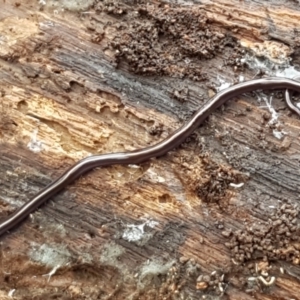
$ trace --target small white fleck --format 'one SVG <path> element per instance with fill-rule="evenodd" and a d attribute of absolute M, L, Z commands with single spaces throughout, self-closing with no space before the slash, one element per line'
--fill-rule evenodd
<path fill-rule="evenodd" d="M 42 22 L 39 23 L 40 28 L 41 27 L 54 27 L 55 25 L 55 23 L 51 21 L 47 21 L 49 20 Z"/>
<path fill-rule="evenodd" d="M 269 281 L 265 280 L 265 278 L 261 276 L 258 277 L 258 278 L 263 284 L 267 286 L 271 286 L 275 281 L 276 278 L 274 276 L 272 277 L 271 278 Z"/>
<path fill-rule="evenodd" d="M 257 94 L 259 102 L 262 100 L 266 103 L 266 106 L 271 114 L 271 120 L 267 123 L 271 125 L 277 123 L 278 119 L 278 114 L 272 105 L 273 96 L 269 97 L 268 97 L 264 95 L 259 95 Z"/>
<path fill-rule="evenodd" d="M 140 168 L 140 166 L 133 164 L 129 164 L 128 167 L 136 169 Z"/>
<path fill-rule="evenodd" d="M 225 292 L 224 291 L 223 286 L 222 288 L 222 284 L 223 283 L 219 282 L 218 286 L 221 293 Z"/>
<path fill-rule="evenodd" d="M 274 137 L 280 140 L 284 137 L 285 133 L 286 132 L 280 131 L 278 131 L 274 129 L 273 132 Z"/>
<path fill-rule="evenodd" d="M 37 140 L 37 135 L 38 131 L 36 128 L 32 134 L 30 142 L 27 145 L 27 147 L 32 151 L 36 153 L 40 152 L 42 149 L 42 142 Z"/>
<path fill-rule="evenodd" d="M 191 60 L 187 58 L 183 61 L 187 64 L 188 64 L 192 61 Z"/>
<path fill-rule="evenodd" d="M 229 87 L 230 87 L 231 84 L 220 78 L 218 78 L 220 83 L 221 83 L 219 87 L 217 87 L 217 91 L 221 91 Z"/>
<path fill-rule="evenodd" d="M 255 277 L 248 277 L 248 281 L 256 281 L 258 279 Z"/>
<path fill-rule="evenodd" d="M 13 289 L 9 291 L 8 296 L 11 298 L 13 298 L 13 295 L 16 290 L 17 289 Z"/>
<path fill-rule="evenodd" d="M 237 189 L 242 187 L 244 184 L 245 183 L 233 184 L 235 183 L 230 183 L 229 186 L 230 186 Z"/>
<path fill-rule="evenodd" d="M 153 228 L 159 224 L 157 221 L 152 220 L 148 220 L 147 222 L 146 220 L 146 225 L 150 227 L 151 228 Z"/>

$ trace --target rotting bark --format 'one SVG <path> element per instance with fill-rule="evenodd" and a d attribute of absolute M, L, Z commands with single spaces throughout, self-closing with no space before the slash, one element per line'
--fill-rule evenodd
<path fill-rule="evenodd" d="M 297 299 L 299 287 L 298 195 L 299 191 L 299 119 L 285 108 L 281 92 L 273 93 L 272 107 L 280 114 L 273 124 L 274 115 L 266 107 L 263 97 L 270 99 L 270 94 L 243 95 L 216 112 L 182 145 L 165 156 L 137 166 L 113 166 L 96 170 L 82 177 L 48 202 L 17 228 L 1 238 L 0 299 L 50 299 L 233 299 Z M 250 79 L 265 72 L 274 63 L 287 64 L 291 56 L 296 67 L 298 62 L 300 8 L 298 2 L 203 1 L 178 4 L 156 1 L 99 1 L 81 8 L 69 2 L 46 1 L 46 6 L 29 0 L 25 3 L 5 0 L 1 5 L 0 42 L 1 117 L 0 122 L 0 197 L 1 217 L 8 215 L 76 161 L 91 154 L 133 150 L 156 143 L 180 126 L 203 103 L 216 92 L 222 81 L 233 83 L 243 78 Z M 266 65 L 258 68 L 257 60 Z"/>

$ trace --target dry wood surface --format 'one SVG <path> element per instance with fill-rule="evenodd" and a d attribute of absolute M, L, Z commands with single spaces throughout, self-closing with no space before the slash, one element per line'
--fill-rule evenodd
<path fill-rule="evenodd" d="M 286 108 L 282 91 L 256 91 L 232 100 L 212 114 L 205 123 L 181 145 L 166 155 L 138 165 L 101 167 L 83 176 L 50 200 L 13 230 L 0 237 L 0 299 L 157 299 L 161 300 L 176 299 L 300 299 L 299 193 L 300 189 L 300 118 Z M 298 1 L 177 0 L 167 1 L 126 0 L 80 1 L 28 0 L 22 1 L 0 0 L 0 217 L 5 218 L 78 160 L 89 155 L 132 150 L 152 145 L 162 140 L 188 120 L 199 107 L 224 87 L 241 81 L 264 76 L 295 76 L 300 63 L 300 5 Z"/>

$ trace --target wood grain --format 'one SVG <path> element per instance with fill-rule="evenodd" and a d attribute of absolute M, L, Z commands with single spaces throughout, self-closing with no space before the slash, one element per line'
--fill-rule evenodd
<path fill-rule="evenodd" d="M 273 93 L 272 104 L 269 92 L 242 95 L 213 114 L 185 143 L 165 156 L 139 165 L 109 167 L 95 170 L 84 176 L 52 199 L 11 232 L 1 237 L 0 278 L 1 299 L 95 299 L 298 299 L 299 273 L 298 209 L 300 178 L 299 169 L 299 119 L 285 108 L 281 93 Z M 177 128 L 225 82 L 232 84 L 243 78 L 249 79 L 267 72 L 273 74 L 275 66 L 281 70 L 292 58 L 297 70 L 300 10 L 297 1 L 197 1 L 179 4 L 172 1 L 101 1 L 82 7 L 55 1 L 31 1 L 18 2 L 8 0 L 1 2 L 0 19 L 0 202 L 1 216 L 5 217 L 78 160 L 91 154 L 133 150 L 159 142 Z M 273 122 L 272 107 L 278 113 Z M 263 251 L 252 250 L 262 244 Z"/>

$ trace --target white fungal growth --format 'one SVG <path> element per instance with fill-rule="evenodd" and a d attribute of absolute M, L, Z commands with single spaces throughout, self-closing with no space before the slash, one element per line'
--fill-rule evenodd
<path fill-rule="evenodd" d="M 59 269 L 60 265 L 55 266 L 48 274 L 41 275 L 44 276 L 48 276 L 48 278 L 47 282 L 49 282 L 52 275 L 54 275 L 58 269 Z"/>
<path fill-rule="evenodd" d="M 32 246 L 28 254 L 32 260 L 53 268 L 57 267 L 58 265 L 62 266 L 67 264 L 70 261 L 71 257 L 71 253 L 64 247 L 60 245 L 56 244 L 52 244 L 50 245 L 46 244 L 40 245 L 33 243 L 32 242 Z"/>
<path fill-rule="evenodd" d="M 218 79 L 220 83 L 220 85 L 221 86 L 217 87 L 217 91 L 221 91 L 231 86 L 231 83 L 227 82 L 218 76 Z"/>
<path fill-rule="evenodd" d="M 289 66 L 283 69 L 277 69 L 274 75 L 278 77 L 282 77 L 291 78 L 291 79 L 296 77 L 300 77 L 300 72 L 296 70 L 294 66 Z"/>
<path fill-rule="evenodd" d="M 278 114 L 272 105 L 272 101 L 273 99 L 272 95 L 269 99 L 267 96 L 263 95 L 262 96 L 258 95 L 258 97 L 259 101 L 263 100 L 265 102 L 266 106 L 271 114 L 271 120 L 267 123 L 271 124 L 275 124 L 277 122 L 278 118 Z"/>
<path fill-rule="evenodd" d="M 32 134 L 30 142 L 27 145 L 28 149 L 36 153 L 37 153 L 43 150 L 42 146 L 42 142 L 37 139 L 37 135 L 38 131 L 39 130 L 35 129 Z"/>
<path fill-rule="evenodd" d="M 148 220 L 143 223 L 138 225 L 132 224 L 130 224 L 126 225 L 126 228 L 123 233 L 122 238 L 130 242 L 136 242 L 140 240 L 144 237 L 145 232 L 144 230 L 145 226 L 147 226 L 151 228 L 154 228 L 157 224 L 158 226 L 158 222 L 152 220 Z"/>
<path fill-rule="evenodd" d="M 280 140 L 283 138 L 286 133 L 287 132 L 281 131 L 279 131 L 274 129 L 273 132 L 274 137 Z"/>
<path fill-rule="evenodd" d="M 156 282 L 154 281 L 159 275 L 163 275 L 168 274 L 168 273 L 175 262 L 174 260 L 166 262 L 160 261 L 162 260 L 156 259 L 158 260 L 151 260 L 146 262 L 141 268 L 139 274 L 140 272 L 139 282 L 138 284 L 140 288 L 146 286 L 151 282 Z"/>

